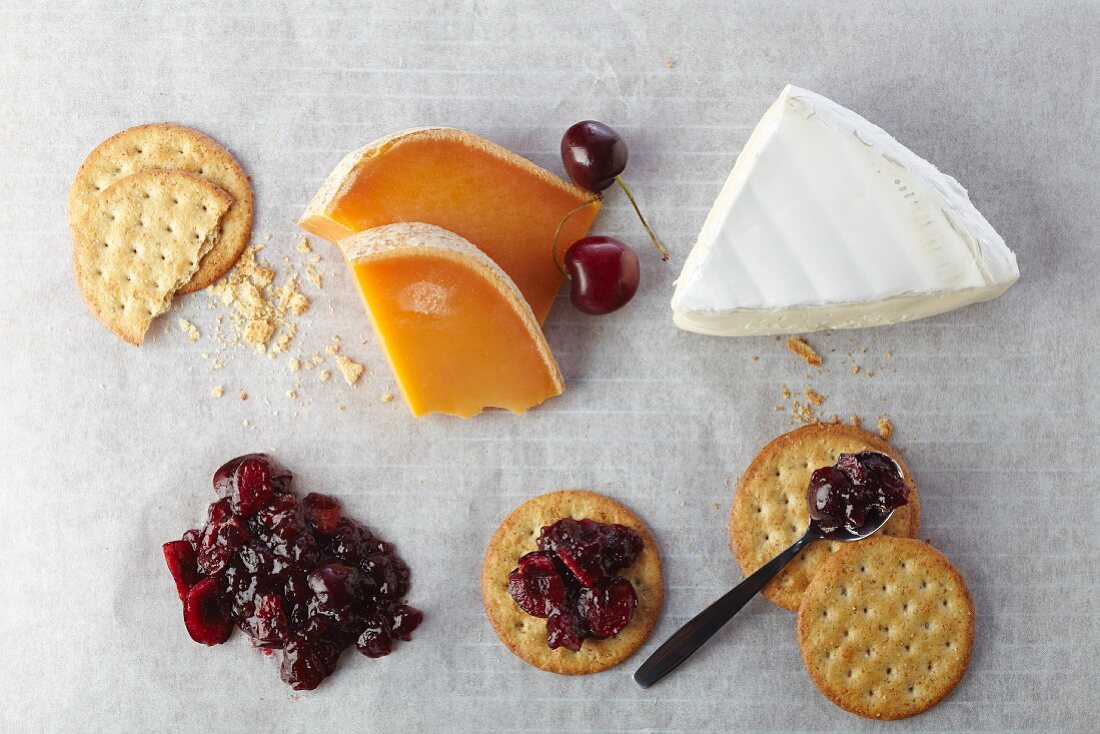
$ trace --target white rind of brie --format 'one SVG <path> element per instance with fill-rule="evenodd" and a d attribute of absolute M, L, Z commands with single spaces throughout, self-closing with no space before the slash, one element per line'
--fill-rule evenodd
<path fill-rule="evenodd" d="M 818 94 L 788 85 L 754 130 L 712 208 L 678 279 L 672 301 L 675 325 L 688 331 L 725 336 L 780 334 L 892 324 L 927 317 L 999 296 L 1020 277 L 1015 256 L 954 178 L 943 173 L 866 119 Z"/>

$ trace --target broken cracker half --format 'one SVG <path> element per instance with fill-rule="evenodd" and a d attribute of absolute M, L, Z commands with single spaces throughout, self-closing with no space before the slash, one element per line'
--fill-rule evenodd
<path fill-rule="evenodd" d="M 172 170 L 148 169 L 119 180 L 106 189 L 74 225 L 74 265 L 78 287 L 95 317 L 130 344 L 141 345 L 153 319 L 167 310 L 176 291 L 194 276 L 204 255 L 216 244 L 220 222 L 234 201 L 231 195 L 198 175 Z"/>

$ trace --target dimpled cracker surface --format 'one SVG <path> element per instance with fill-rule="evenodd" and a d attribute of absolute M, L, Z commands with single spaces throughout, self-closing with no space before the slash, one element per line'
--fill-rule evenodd
<path fill-rule="evenodd" d="M 134 345 L 140 345 L 152 320 L 169 307 L 173 294 L 197 272 L 200 259 L 215 243 L 219 223 L 232 203 L 232 197 L 202 177 L 184 172 L 149 169 L 118 181 L 104 191 L 74 230 L 74 266 L 78 287 L 94 315 L 117 335 Z"/>
<path fill-rule="evenodd" d="M 749 576 L 804 534 L 810 524 L 806 495 L 811 476 L 816 469 L 834 464 L 840 454 L 871 450 L 880 451 L 892 457 L 899 465 L 912 490 L 908 504 L 897 509 L 881 532 L 895 536 L 914 537 L 919 527 L 920 508 L 915 484 L 908 469 L 897 452 L 879 437 L 852 426 L 828 424 L 817 424 L 802 427 L 778 437 L 765 446 L 749 465 L 737 486 L 729 522 L 732 549 L 745 576 Z M 762 590 L 764 597 L 792 611 L 798 609 L 802 593 L 821 563 L 840 547 L 841 543 L 819 541 L 802 552 Z"/>
<path fill-rule="evenodd" d="M 203 258 L 199 270 L 179 289 L 179 293 L 189 293 L 210 285 L 231 269 L 249 242 L 253 215 L 253 195 L 248 179 L 234 157 L 221 145 L 202 133 L 182 126 L 162 123 L 137 126 L 120 132 L 101 143 L 90 153 L 78 171 L 70 191 L 70 222 L 75 228 L 98 197 L 114 182 L 140 171 L 151 169 L 178 170 L 193 173 L 210 181 L 232 197 L 232 205 L 221 222 L 215 245 Z"/>
<path fill-rule="evenodd" d="M 824 562 L 803 596 L 798 615 L 798 641 L 809 676 L 826 697 L 847 711 L 870 718 L 899 719 L 925 711 L 943 699 L 956 685 L 968 667 L 974 635 L 974 608 L 964 578 L 941 552 L 916 539 L 876 536 L 864 541 L 850 544 Z"/>
<path fill-rule="evenodd" d="M 578 675 L 599 672 L 613 667 L 633 654 L 647 639 L 655 625 L 661 609 L 664 595 L 661 560 L 655 541 L 643 522 L 622 504 L 603 495 L 583 490 L 561 490 L 534 497 L 520 506 L 503 521 L 493 536 L 485 556 L 482 572 L 482 596 L 487 615 L 501 640 L 513 653 L 528 663 L 543 670 L 566 675 Z M 643 538 L 644 548 L 632 565 L 617 573 L 633 584 L 639 600 L 628 626 L 615 636 L 604 640 L 586 639 L 578 653 L 560 647 L 552 651 L 546 644 L 546 620 L 526 614 L 514 601 L 508 591 L 508 577 L 522 555 L 537 550 L 536 542 L 540 529 L 565 517 L 625 525 L 637 531 Z"/>

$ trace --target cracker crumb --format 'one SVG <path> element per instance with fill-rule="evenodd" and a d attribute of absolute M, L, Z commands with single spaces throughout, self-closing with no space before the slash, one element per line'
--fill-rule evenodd
<path fill-rule="evenodd" d="M 322 382 L 325 382 L 329 380 L 331 376 L 331 372 L 328 370 L 320 370 L 319 377 Z"/>
<path fill-rule="evenodd" d="M 340 404 L 337 406 L 339 411 L 346 411 L 346 405 L 342 404 Z"/>
<path fill-rule="evenodd" d="M 877 420 L 877 426 L 879 434 L 884 440 L 889 440 L 893 433 L 894 428 L 890 420 L 884 415 L 880 415 Z"/>
<path fill-rule="evenodd" d="M 861 371 L 861 366 L 857 364 L 851 368 L 852 375 L 853 374 L 857 374 Z"/>
<path fill-rule="evenodd" d="M 297 358 L 290 358 L 288 361 L 288 368 L 290 372 L 294 373 L 298 372 L 301 368 L 301 361 Z"/>
<path fill-rule="evenodd" d="M 196 325 L 182 317 L 178 319 L 178 324 L 180 328 L 187 336 L 190 342 L 194 343 L 198 341 L 200 337 L 200 333 Z"/>
<path fill-rule="evenodd" d="M 849 417 L 850 424 L 858 428 L 862 427 L 863 420 L 859 415 L 852 413 Z"/>
<path fill-rule="evenodd" d="M 799 401 L 794 401 L 790 409 L 792 425 L 806 425 L 818 422 L 813 406 L 808 403 L 804 404 Z"/>
<path fill-rule="evenodd" d="M 212 388 L 211 393 L 212 397 L 217 398 L 221 398 L 224 394 L 224 385 L 217 385 Z"/>
<path fill-rule="evenodd" d="M 305 270 L 307 279 L 313 284 L 313 286 L 319 290 L 323 288 L 321 275 L 312 264 L 308 264 Z"/>
<path fill-rule="evenodd" d="M 231 272 L 208 290 L 212 298 L 229 308 L 229 322 L 232 329 L 231 336 L 223 341 L 228 344 L 247 347 L 259 353 L 277 354 L 287 350 L 296 333 L 296 327 L 290 317 L 302 315 L 310 306 L 309 300 L 298 290 L 296 273 L 291 273 L 277 288 L 275 270 L 257 258 L 263 246 L 253 245 L 246 249 Z"/>
<path fill-rule="evenodd" d="M 888 358 L 892 358 L 893 353 L 892 350 L 888 350 L 886 351 L 885 352 L 885 357 Z"/>
<path fill-rule="evenodd" d="M 349 385 L 355 385 L 365 371 L 365 367 L 361 364 L 343 355 L 335 355 L 337 366 L 345 381 Z"/>
<path fill-rule="evenodd" d="M 868 371 L 866 374 L 868 378 L 873 378 L 875 374 L 875 372 L 873 371 Z"/>
<path fill-rule="evenodd" d="M 310 241 L 307 236 L 303 236 L 299 239 L 296 250 L 301 253 L 306 254 L 312 253 L 312 249 Z"/>
<path fill-rule="evenodd" d="M 241 401 L 247 401 L 249 396 L 248 396 L 247 392 L 241 392 L 239 397 Z"/>
<path fill-rule="evenodd" d="M 804 393 L 809 403 L 815 406 L 821 405 L 825 399 L 821 394 L 812 389 L 807 387 Z"/>
<path fill-rule="evenodd" d="M 789 400 L 792 396 L 792 393 L 786 384 L 781 385 L 781 392 L 782 396 L 785 400 Z"/>
<path fill-rule="evenodd" d="M 822 364 L 822 358 L 805 340 L 800 337 L 789 337 L 787 343 L 788 349 L 795 354 L 802 358 L 810 366 L 817 367 Z"/>
<path fill-rule="evenodd" d="M 711 504 L 711 508 L 714 510 L 718 510 L 719 508 L 719 506 L 717 502 L 712 502 Z"/>
<path fill-rule="evenodd" d="M 757 355 L 753 355 L 752 357 L 752 361 L 755 362 L 759 361 L 759 356 Z"/>
<path fill-rule="evenodd" d="M 303 314 L 308 310 L 311 304 L 310 300 L 307 297 L 300 293 L 295 293 L 291 298 L 288 305 L 290 312 L 296 316 Z"/>
<path fill-rule="evenodd" d="M 292 323 L 289 323 L 284 326 L 284 331 L 277 336 L 273 345 L 269 350 L 270 357 L 288 350 L 288 348 L 296 333 L 297 325 Z"/>
<path fill-rule="evenodd" d="M 274 333 L 275 328 L 273 323 L 265 318 L 257 318 L 248 321 L 242 333 L 244 340 L 252 345 L 258 353 L 265 353 L 268 342 Z"/>
<path fill-rule="evenodd" d="M 380 398 L 382 402 L 387 403 L 394 401 L 394 395 L 388 392 L 384 394 Z"/>
<path fill-rule="evenodd" d="M 837 414 L 832 414 L 830 417 L 828 422 L 833 425 L 837 425 L 841 423 L 841 417 Z"/>
<path fill-rule="evenodd" d="M 670 70 L 675 68 L 678 64 L 677 60 L 671 59 L 665 61 L 666 68 Z"/>
<path fill-rule="evenodd" d="M 316 366 L 323 364 L 324 360 L 320 353 L 315 351 L 312 356 L 311 359 L 313 365 Z"/>

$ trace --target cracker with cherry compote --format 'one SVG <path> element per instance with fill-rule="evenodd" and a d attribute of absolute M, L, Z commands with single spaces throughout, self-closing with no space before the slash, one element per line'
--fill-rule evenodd
<path fill-rule="evenodd" d="M 833 465 L 841 454 L 878 450 L 896 461 L 911 489 L 908 503 L 896 510 L 881 532 L 892 536 L 915 537 L 919 527 L 920 509 L 916 486 L 908 469 L 896 450 L 879 437 L 853 426 L 830 424 L 815 424 L 802 427 L 778 437 L 766 445 L 749 465 L 737 486 L 728 525 L 733 551 L 745 576 L 753 573 L 804 534 L 809 524 L 807 493 L 812 473 L 819 468 Z M 842 543 L 819 541 L 802 552 L 780 573 L 765 586 L 762 592 L 769 600 L 792 611 L 797 610 L 801 596 L 820 564 L 840 547 Z"/>
<path fill-rule="evenodd" d="M 662 606 L 664 594 L 661 559 L 653 537 L 643 522 L 625 506 L 605 496 L 585 490 L 560 490 L 537 496 L 523 503 L 503 521 L 491 539 L 482 567 L 482 596 L 487 615 L 496 633 L 511 652 L 526 662 L 540 669 L 560 674 L 575 675 L 599 672 L 611 668 L 626 659 L 642 645 L 654 628 Z M 602 523 L 623 525 L 636 531 L 643 540 L 643 548 L 632 564 L 616 573 L 632 583 L 639 601 L 627 626 L 615 635 L 605 639 L 587 638 L 577 653 L 562 647 L 550 649 L 547 644 L 547 620 L 529 615 L 518 606 L 509 593 L 509 573 L 516 567 L 521 556 L 538 549 L 536 544 L 541 529 L 564 518 L 589 519 Z"/>
<path fill-rule="evenodd" d="M 940 702 L 957 684 L 968 666 L 974 636 L 975 620 L 972 600 L 963 577 L 943 554 L 917 539 L 877 536 L 850 544 L 824 561 L 803 595 L 798 614 L 798 638 L 802 656 L 811 679 L 827 698 L 849 712 L 875 719 L 900 719 L 920 713 Z"/>
<path fill-rule="evenodd" d="M 214 245 L 202 258 L 199 268 L 178 290 L 182 295 L 204 288 L 217 280 L 231 269 L 249 243 L 253 216 L 253 195 L 248 178 L 230 152 L 211 138 L 193 129 L 167 123 L 142 125 L 123 130 L 97 145 L 79 168 L 71 188 L 69 201 L 70 223 L 74 233 L 78 231 L 101 196 L 112 184 L 128 176 L 150 169 L 184 171 L 206 179 L 232 197 L 231 204 L 216 232 Z"/>

